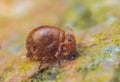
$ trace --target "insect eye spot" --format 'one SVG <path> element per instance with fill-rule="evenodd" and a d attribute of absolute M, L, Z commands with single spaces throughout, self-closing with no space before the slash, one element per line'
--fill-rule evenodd
<path fill-rule="evenodd" d="M 68 38 L 68 42 L 71 42 L 73 40 L 70 38 Z"/>

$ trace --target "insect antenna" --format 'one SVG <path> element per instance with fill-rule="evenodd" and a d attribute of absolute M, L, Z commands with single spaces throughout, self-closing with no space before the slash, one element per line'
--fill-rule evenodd
<path fill-rule="evenodd" d="M 75 35 L 73 29 L 69 26 L 67 26 L 67 30 L 68 28 L 70 32 L 71 30 L 72 35 Z"/>

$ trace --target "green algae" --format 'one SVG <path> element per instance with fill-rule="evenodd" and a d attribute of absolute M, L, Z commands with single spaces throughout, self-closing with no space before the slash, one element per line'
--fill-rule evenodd
<path fill-rule="evenodd" d="M 52 82 L 56 80 L 57 82 L 57 78 L 59 80 L 62 76 L 63 78 L 63 70 L 60 70 L 59 68 L 53 67 L 55 68 L 46 68 L 48 69 L 43 72 L 39 71 L 34 74 L 29 80 L 29 81 L 34 82 L 46 82 L 51 81 Z"/>

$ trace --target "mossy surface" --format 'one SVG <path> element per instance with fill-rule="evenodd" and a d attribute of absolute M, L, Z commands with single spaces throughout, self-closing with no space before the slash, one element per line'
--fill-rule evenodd
<path fill-rule="evenodd" d="M 78 0 L 61 0 L 57 1 L 55 0 L 51 1 L 41 0 L 35 0 L 33 1 L 31 0 L 27 2 L 26 1 L 22 3 L 18 0 L 18 2 L 7 0 L 0 2 L 0 4 L 4 6 L 0 8 L 2 12 L 0 12 L 0 82 L 119 82 L 120 80 L 119 75 L 120 77 L 120 19 L 120 11 L 119 13 L 120 7 L 120 2 L 117 0 L 91 0 L 93 1 L 85 0 L 82 1 Z M 55 65 L 51 65 L 46 69 L 42 72 L 38 70 L 40 62 L 35 61 L 31 61 L 28 59 L 26 57 L 25 41 L 28 34 L 31 30 L 40 25 L 48 25 L 55 26 L 62 29 L 67 32 L 70 30 L 66 29 L 66 26 L 72 27 L 77 43 L 77 55 L 74 60 L 70 60 L 62 61 L 62 65 L 61 67 L 57 66 L 57 62 Z M 14 8 L 18 8 L 18 5 L 15 4 L 18 3 L 22 5 L 24 5 L 20 7 L 25 7 L 26 10 L 22 12 L 22 11 L 16 12 Z M 25 2 L 26 6 L 23 4 Z M 2 11 L 2 8 L 3 8 L 4 11 Z M 10 11 L 9 13 L 7 12 Z"/>
<path fill-rule="evenodd" d="M 52 71 L 53 69 L 49 69 L 43 73 L 40 73 L 34 74 L 34 78 L 33 76 L 32 79 L 33 82 L 39 78 L 40 81 L 43 77 L 42 81 L 43 80 L 47 82 L 48 80 L 54 82 L 67 82 L 65 81 L 76 82 L 78 80 L 84 82 L 90 82 L 88 81 L 97 82 L 102 82 L 109 81 L 107 82 L 113 81 L 118 82 L 119 80 L 118 75 L 119 77 L 119 63 L 120 53 L 119 38 L 115 36 L 118 36 L 118 31 L 119 27 L 115 26 L 112 27 L 110 26 L 104 28 L 98 32 L 94 34 L 91 33 L 91 37 L 95 40 L 87 41 L 86 40 L 87 44 L 83 43 L 78 43 L 77 51 L 79 56 L 75 60 L 71 61 L 67 61 L 69 62 L 69 66 L 67 63 L 65 67 L 55 70 L 54 70 L 55 72 L 56 73 L 52 73 Z M 55 78 L 51 80 L 52 76 L 59 77 L 61 78 Z M 51 74 L 53 74 L 54 75 L 49 75 L 49 71 L 48 73 L 49 70 Z M 60 69 L 64 69 L 64 71 L 60 71 Z M 118 43 L 116 42 L 117 40 L 118 42 Z M 59 69 L 59 73 L 58 71 Z M 91 44 L 88 44 L 89 43 Z M 35 78 L 36 77 L 38 78 Z"/>

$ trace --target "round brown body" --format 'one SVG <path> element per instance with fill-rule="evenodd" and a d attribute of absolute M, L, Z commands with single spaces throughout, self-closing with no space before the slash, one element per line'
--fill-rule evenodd
<path fill-rule="evenodd" d="M 67 51 L 67 55 L 69 55 L 75 52 L 76 50 L 76 42 L 74 36 L 71 34 L 64 34 L 66 33 L 62 30 L 58 28 L 50 26 L 42 26 L 38 27 L 32 30 L 29 34 L 26 40 L 26 48 L 28 52 L 27 53 L 27 57 L 28 57 L 34 60 L 40 60 L 38 61 L 44 60 L 48 60 L 53 57 L 54 57 L 57 52 L 59 52 L 59 56 L 60 54 L 61 56 L 65 54 Z"/>

